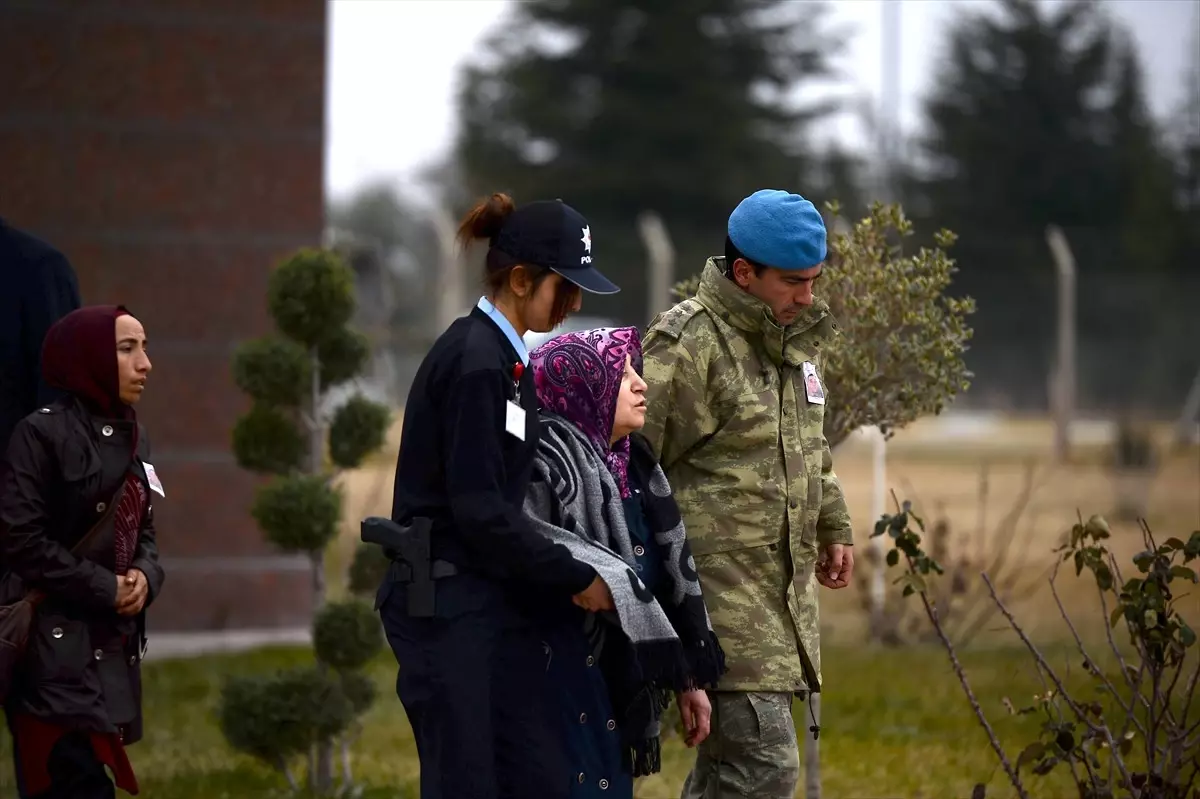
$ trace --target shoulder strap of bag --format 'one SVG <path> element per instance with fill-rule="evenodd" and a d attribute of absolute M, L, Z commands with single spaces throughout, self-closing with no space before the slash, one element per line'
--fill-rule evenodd
<path fill-rule="evenodd" d="M 112 498 L 105 512 L 81 539 L 69 550 L 76 555 L 85 550 L 88 545 L 92 542 L 111 519 L 124 495 L 126 488 L 126 477 Z M 38 589 L 30 589 L 25 592 L 24 600 L 28 601 L 35 607 L 39 605 L 45 597 L 44 593 Z"/>
<path fill-rule="evenodd" d="M 71 553 L 77 555 L 81 552 L 85 551 L 87 547 L 96 537 L 115 513 L 117 508 L 125 493 L 128 476 L 127 472 L 119 487 L 112 497 L 103 515 L 89 530 L 89 531 L 72 546 Z"/>

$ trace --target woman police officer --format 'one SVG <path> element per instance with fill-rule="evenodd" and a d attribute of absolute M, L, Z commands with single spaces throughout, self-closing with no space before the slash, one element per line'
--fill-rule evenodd
<path fill-rule="evenodd" d="M 433 611 L 417 611 L 403 583 L 426 565 L 395 561 L 379 590 L 377 604 L 398 665 L 397 692 L 413 728 L 420 758 L 421 799 L 553 798 L 567 795 L 569 778 L 546 681 L 549 653 L 536 632 L 538 610 L 567 595 L 587 610 L 612 610 L 610 590 L 592 567 L 574 559 L 566 548 L 535 533 L 521 513 L 540 434 L 535 391 L 522 338 L 526 331 L 549 332 L 581 306 L 580 289 L 604 295 L 620 290 L 592 267 L 590 226 L 578 212 L 560 201 L 538 201 L 516 208 L 508 196 L 496 193 L 466 214 L 457 235 L 464 247 L 477 238 L 489 240 L 485 271 L 488 295 L 440 336 L 417 371 L 406 403 L 393 499 L 392 522 L 428 530 L 433 582 Z"/>

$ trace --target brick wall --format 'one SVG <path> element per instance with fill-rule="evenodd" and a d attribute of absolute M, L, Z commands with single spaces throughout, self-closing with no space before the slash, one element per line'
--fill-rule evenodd
<path fill-rule="evenodd" d="M 0 216 L 50 241 L 66 253 L 78 273 L 85 303 L 123 302 L 137 314 L 147 328 L 154 371 L 139 411 L 152 439 L 153 459 L 168 495 L 155 508 L 168 583 L 149 620 L 155 628 L 176 630 L 306 623 L 310 609 L 306 563 L 278 556 L 265 544 L 247 513 L 255 481 L 237 468 L 229 451 L 229 430 L 246 404 L 230 378 L 230 355 L 238 342 L 268 330 L 264 293 L 270 266 L 292 248 L 318 243 L 323 223 L 323 153 L 326 4 L 317 0 L 0 0 Z"/>

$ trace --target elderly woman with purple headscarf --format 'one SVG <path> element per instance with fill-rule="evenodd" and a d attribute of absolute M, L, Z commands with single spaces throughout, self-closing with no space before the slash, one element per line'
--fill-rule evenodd
<path fill-rule="evenodd" d="M 665 476 L 640 433 L 645 414 L 641 343 L 637 328 L 623 327 L 569 333 L 552 339 L 531 354 L 534 383 L 541 408 L 542 434 L 524 510 L 538 532 L 570 549 L 573 557 L 594 567 L 611 589 L 615 610 L 596 614 L 566 603 L 547 609 L 544 636 L 549 673 L 560 703 L 564 739 L 574 767 L 572 796 L 632 797 L 634 778 L 660 770 L 660 717 L 675 692 L 690 747 L 708 735 L 710 706 L 703 688 L 714 683 L 724 670 L 724 657 L 710 624 L 679 511 Z"/>

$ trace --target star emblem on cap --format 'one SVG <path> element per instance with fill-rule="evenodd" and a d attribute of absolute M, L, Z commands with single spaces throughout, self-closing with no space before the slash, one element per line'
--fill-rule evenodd
<path fill-rule="evenodd" d="M 581 240 L 584 245 L 587 252 L 591 253 L 591 242 L 590 225 L 584 227 L 582 230 L 582 236 Z"/>

